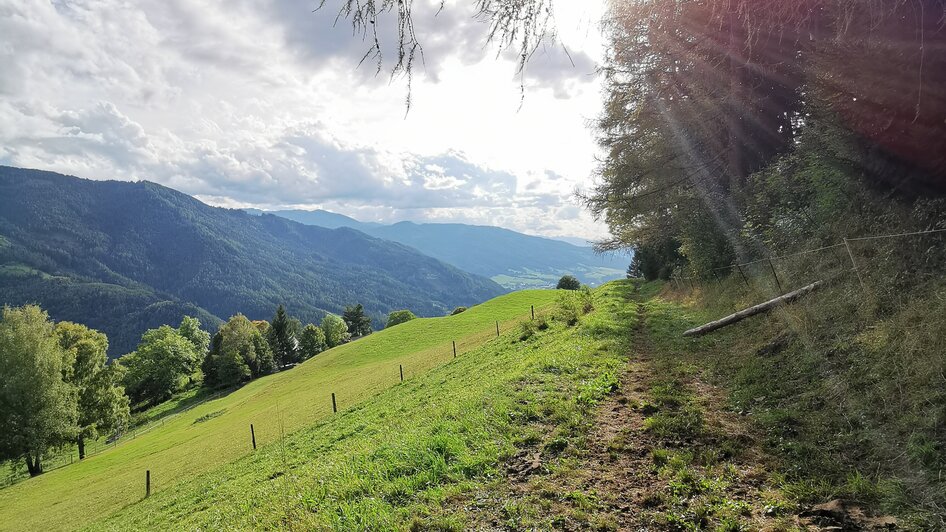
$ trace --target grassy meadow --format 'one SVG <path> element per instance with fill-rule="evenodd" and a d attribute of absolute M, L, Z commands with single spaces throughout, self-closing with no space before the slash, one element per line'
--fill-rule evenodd
<path fill-rule="evenodd" d="M 483 344 L 495 344 L 495 321 L 506 331 L 528 317 L 531 304 L 539 311 L 553 303 L 558 294 L 549 290 L 519 292 L 502 296 L 451 317 L 418 319 L 325 352 L 289 371 L 255 380 L 231 393 L 175 415 L 165 417 L 162 424 L 141 435 L 84 460 L 0 490 L 0 530 L 76 529 L 88 526 L 123 508 L 132 513 L 143 497 L 145 470 L 151 470 L 152 494 L 149 505 L 176 491 L 182 482 L 199 478 L 213 478 L 217 469 L 252 452 L 249 425 L 253 423 L 260 454 L 275 452 L 274 441 L 331 416 L 331 393 L 335 392 L 340 413 L 357 409 L 358 405 L 399 384 L 398 365 L 403 365 L 405 378 L 409 384 L 453 359 L 451 340 L 455 340 L 462 360 Z M 350 433 L 383 430 L 384 424 L 346 428 Z M 167 528 L 160 518 L 147 528 Z M 325 433 L 328 439 L 341 437 L 341 432 Z M 149 515 L 158 516 L 150 505 Z M 435 393 L 428 400 L 438 401 Z"/>

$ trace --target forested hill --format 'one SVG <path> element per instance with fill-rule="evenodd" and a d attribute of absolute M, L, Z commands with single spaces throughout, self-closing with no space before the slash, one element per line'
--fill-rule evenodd
<path fill-rule="evenodd" d="M 575 274 L 582 282 L 594 285 L 624 276 L 628 261 L 626 256 L 597 255 L 590 247 L 582 247 L 556 240 L 528 235 L 497 227 L 449 223 L 420 223 L 404 222 L 388 225 L 361 222 L 345 216 L 325 211 L 283 210 L 270 213 L 306 224 L 327 227 L 351 227 L 373 236 L 405 244 L 468 272 L 492 278 L 508 288 L 523 288 L 531 286 L 553 285 L 563 273 Z"/>
<path fill-rule="evenodd" d="M 0 304 L 17 305 L 33 302 L 48 310 L 54 319 L 76 321 L 108 333 L 112 357 L 131 351 L 144 329 L 166 323 L 178 323 L 184 314 L 196 314 L 212 330 L 220 320 L 240 311 L 252 319 L 271 318 L 276 306 L 283 302 L 291 313 L 305 321 L 318 321 L 326 311 L 338 313 L 348 304 L 362 303 L 377 323 L 390 310 L 407 308 L 421 315 L 441 315 L 458 306 L 474 304 L 505 292 L 502 287 L 487 279 L 474 276 L 399 244 L 378 239 L 348 228 L 332 230 L 300 224 L 277 216 L 252 216 L 242 211 L 212 207 L 182 193 L 148 182 L 92 181 L 54 173 L 0 166 Z"/>

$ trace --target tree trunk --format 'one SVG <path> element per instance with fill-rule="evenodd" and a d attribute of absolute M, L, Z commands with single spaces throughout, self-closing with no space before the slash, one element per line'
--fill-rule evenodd
<path fill-rule="evenodd" d="M 35 455 L 31 453 L 28 453 L 25 458 L 27 465 L 28 471 L 31 477 L 35 477 L 43 473 L 42 468 L 40 457 L 40 453 L 36 452 Z"/>
<path fill-rule="evenodd" d="M 79 458 L 81 460 L 85 458 L 85 445 L 83 436 L 79 436 L 77 439 L 77 443 Z"/>
<path fill-rule="evenodd" d="M 775 298 L 766 302 L 740 311 L 723 318 L 683 332 L 683 336 L 700 336 L 737 322 L 754 315 L 771 310 L 777 306 L 789 303 L 800 297 L 805 295 L 815 290 L 823 285 L 826 281 L 818 281 L 799 289 Z"/>

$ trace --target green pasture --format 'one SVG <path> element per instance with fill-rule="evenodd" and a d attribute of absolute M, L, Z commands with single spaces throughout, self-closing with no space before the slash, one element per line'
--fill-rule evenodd
<path fill-rule="evenodd" d="M 203 476 L 252 452 L 249 424 L 254 424 L 257 445 L 265 449 L 282 437 L 332 415 L 331 394 L 335 392 L 340 413 L 398 384 L 400 364 L 408 382 L 453 359 L 452 343 L 455 339 L 460 357 L 485 343 L 496 342 L 496 320 L 504 331 L 516 327 L 516 323 L 529 317 L 531 304 L 538 310 L 553 303 L 559 292 L 551 290 L 535 290 L 507 294 L 450 317 L 417 319 L 328 351 L 291 370 L 253 381 L 232 393 L 163 419 L 163 424 L 85 460 L 0 490 L 0 530 L 46 530 L 83 528 L 119 510 L 136 506 L 144 495 L 145 470 L 151 470 L 153 500 L 187 480 Z"/>

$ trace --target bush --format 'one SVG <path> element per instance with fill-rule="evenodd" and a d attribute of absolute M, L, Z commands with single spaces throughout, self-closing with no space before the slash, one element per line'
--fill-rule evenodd
<path fill-rule="evenodd" d="M 557 307 L 553 312 L 552 319 L 562 322 L 569 326 L 577 324 L 580 316 L 589 313 L 593 308 L 593 300 L 591 290 L 585 285 L 581 290 L 570 292 L 560 294 L 557 301 Z"/>
<path fill-rule="evenodd" d="M 549 328 L 548 318 L 544 315 L 537 315 L 534 320 L 523 322 L 520 326 L 520 333 L 519 340 L 523 341 L 527 340 L 533 336 L 539 331 L 543 331 Z"/>
<path fill-rule="evenodd" d="M 456 315 L 466 311 L 468 307 L 461 306 L 456 308 L 450 313 L 451 317 L 452 315 Z"/>
<path fill-rule="evenodd" d="M 579 290 L 581 287 L 581 283 L 575 276 L 571 275 L 563 275 L 558 282 L 556 289 L 573 290 Z"/>
<path fill-rule="evenodd" d="M 398 310 L 390 313 L 387 320 L 386 327 L 391 327 L 418 318 L 409 310 Z"/>

